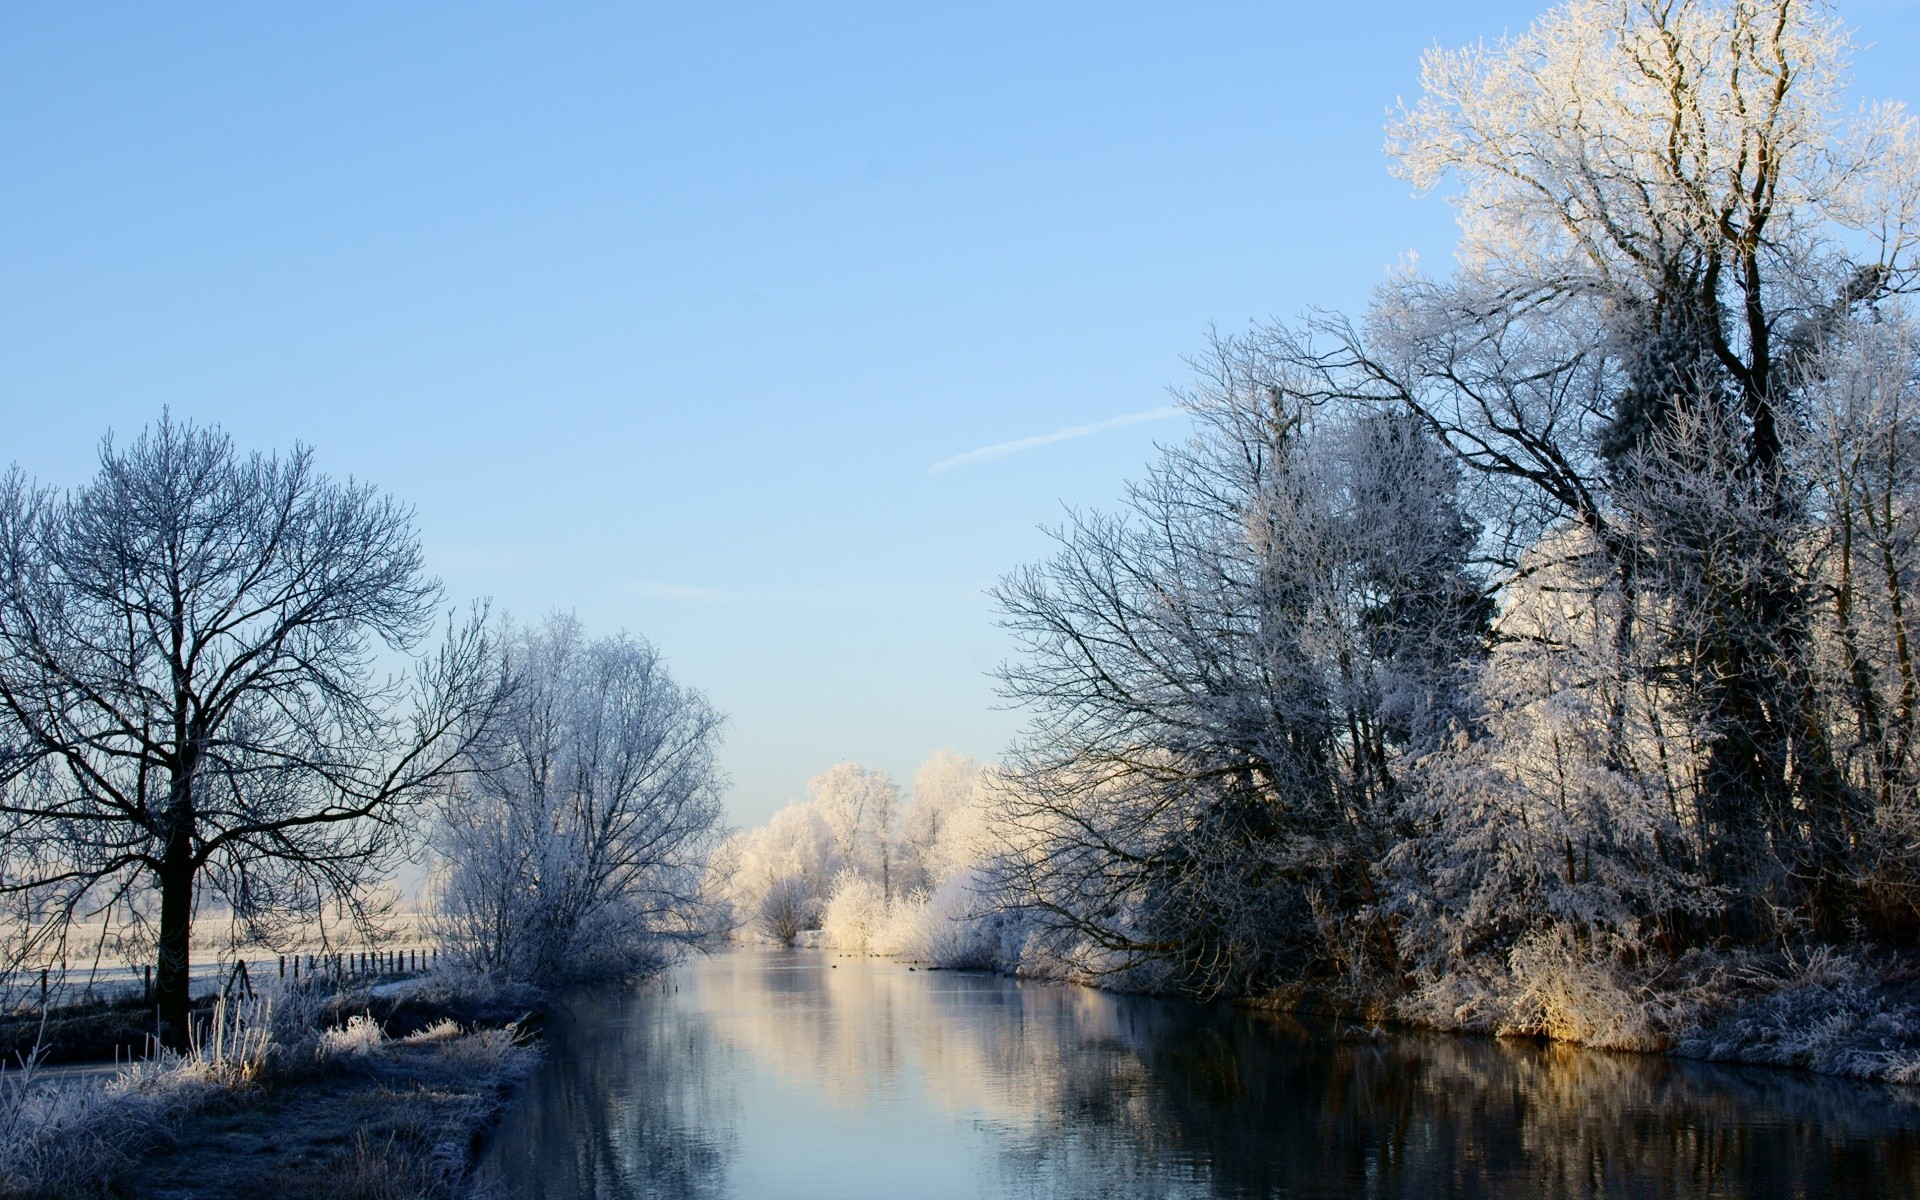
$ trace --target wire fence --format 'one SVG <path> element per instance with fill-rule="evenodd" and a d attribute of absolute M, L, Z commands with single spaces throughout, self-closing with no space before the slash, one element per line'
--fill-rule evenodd
<path fill-rule="evenodd" d="M 329 985 L 403 978 L 435 969 L 441 960 L 438 946 L 427 945 L 263 954 L 215 960 L 190 968 L 189 995 L 192 1000 L 225 994 L 249 995 L 268 978 L 295 984 L 306 982 Z M 73 968 L 52 965 L 36 970 L 0 973 L 0 995 L 9 1014 L 30 1016 L 68 1008 L 139 1001 L 150 1005 L 154 999 L 153 963 L 124 963 Z"/>

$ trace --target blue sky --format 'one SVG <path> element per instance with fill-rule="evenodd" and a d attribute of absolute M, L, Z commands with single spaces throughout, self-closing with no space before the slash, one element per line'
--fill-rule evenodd
<path fill-rule="evenodd" d="M 1072 505 L 1105 505 L 1182 424 L 1162 410 L 1210 325 L 1230 330 L 1316 305 L 1350 308 L 1406 252 L 1444 262 L 1453 240 L 1450 213 L 1389 176 L 1379 150 L 1385 110 L 1416 90 L 1419 51 L 1524 27 L 1539 3 L 1175 5 L 6 5 L 0 12 L 0 453 L 48 483 L 84 480 L 102 432 L 135 430 L 162 410 L 225 426 L 250 449 L 313 443 L 328 471 L 373 480 L 416 506 L 430 564 L 456 598 L 487 596 L 520 617 L 573 608 L 595 629 L 642 632 L 732 717 L 726 756 L 736 822 L 758 822 L 832 760 L 855 758 L 903 775 L 935 748 L 995 755 L 1019 720 L 996 706 L 987 670 L 1009 650 L 983 593 L 1003 571 L 1046 550 L 1038 528 Z M 1913 101 L 1920 11 L 1884 1 L 1841 8 L 1861 36 L 1860 91 Z"/>

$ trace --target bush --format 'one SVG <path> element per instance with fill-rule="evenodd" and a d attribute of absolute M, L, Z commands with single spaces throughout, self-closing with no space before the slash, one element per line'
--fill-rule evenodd
<path fill-rule="evenodd" d="M 878 885 L 849 869 L 838 876 L 826 903 L 820 925 L 825 945 L 843 950 L 868 951 L 874 932 L 884 924 L 888 916 L 889 903 Z"/>

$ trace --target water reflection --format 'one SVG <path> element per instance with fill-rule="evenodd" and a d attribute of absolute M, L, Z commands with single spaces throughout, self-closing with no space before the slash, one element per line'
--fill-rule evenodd
<path fill-rule="evenodd" d="M 1336 1042 L 1286 1019 L 969 974 L 914 972 L 896 963 L 820 953 L 740 950 L 694 962 L 635 994 L 583 1000 L 553 1027 L 549 1057 L 490 1153 L 485 1171 L 525 1198 L 1022 1196 L 1043 1197 L 1616 1197 L 1920 1195 L 1920 1091 L 1859 1085 L 1789 1072 L 1745 1070 L 1473 1039 L 1409 1036 L 1381 1042 Z"/>

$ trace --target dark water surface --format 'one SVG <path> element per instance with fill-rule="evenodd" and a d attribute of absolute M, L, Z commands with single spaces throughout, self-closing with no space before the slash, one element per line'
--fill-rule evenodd
<path fill-rule="evenodd" d="M 966 973 L 911 971 L 901 963 L 812 951 L 738 950 L 691 962 L 631 994 L 582 1000 L 550 1026 L 548 1054 L 482 1167 L 521 1198 L 622 1198 L 1187 1197 L 1902 1197 L 1920 1194 L 1920 1089 L 1877 1087 L 1785 1071 L 1710 1065 L 1441 1035 L 1346 1043 L 1319 1036 L 1284 1018 Z"/>

